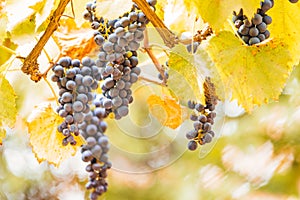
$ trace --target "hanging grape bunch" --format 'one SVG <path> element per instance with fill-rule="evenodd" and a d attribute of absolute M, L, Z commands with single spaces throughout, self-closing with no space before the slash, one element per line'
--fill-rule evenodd
<path fill-rule="evenodd" d="M 87 57 L 83 58 L 81 63 L 77 58 L 73 60 L 69 57 L 61 57 L 58 62 L 52 69 L 54 73 L 51 78 L 52 81 L 57 83 L 59 90 L 59 96 L 58 101 L 60 105 L 58 106 L 57 111 L 58 114 L 65 119 L 58 127 L 58 131 L 64 135 L 63 145 L 70 144 L 75 146 L 76 142 L 74 138 L 79 135 L 78 125 L 84 121 L 84 115 L 90 112 L 90 108 L 89 104 L 93 99 L 93 95 L 92 90 L 98 89 L 98 81 L 101 80 L 101 76 L 100 71 L 93 61 Z"/>
<path fill-rule="evenodd" d="M 94 35 L 94 39 L 100 50 L 95 64 L 101 69 L 101 75 L 104 81 L 101 85 L 101 88 L 103 92 L 103 96 L 101 100 L 102 105 L 108 113 L 113 112 L 115 119 L 120 119 L 128 114 L 129 111 L 128 106 L 133 100 L 131 87 L 133 83 L 137 82 L 139 74 L 142 72 L 138 66 L 138 62 L 137 51 L 140 47 L 140 43 L 144 38 L 144 31 L 149 21 L 143 12 L 139 10 L 137 6 L 133 5 L 131 11 L 126 13 L 117 19 L 109 20 L 105 20 L 101 17 L 99 18 L 96 16 L 95 9 L 96 4 L 95 3 L 88 3 L 84 18 L 91 22 L 91 27 L 96 30 Z M 155 10 L 156 1 L 150 0 L 147 3 Z"/>
<path fill-rule="evenodd" d="M 210 143 L 215 135 L 214 131 L 212 131 L 212 126 L 214 123 L 214 118 L 216 117 L 216 113 L 214 111 L 217 104 L 218 99 L 215 92 L 215 88 L 209 77 L 206 77 L 203 85 L 204 87 L 205 101 L 205 105 L 189 100 L 188 103 L 188 107 L 193 110 L 193 112 L 190 116 L 190 120 L 194 121 L 193 127 L 194 125 L 194 129 L 190 131 L 186 134 L 186 138 L 190 140 L 188 144 L 188 149 L 192 151 L 196 150 L 198 145 L 203 145 L 207 143 Z"/>
<path fill-rule="evenodd" d="M 238 29 L 237 32 L 244 42 L 249 45 L 257 44 L 261 42 L 270 37 L 270 33 L 267 29 L 267 26 L 271 24 L 272 22 L 272 18 L 266 14 L 267 11 L 271 9 L 274 5 L 274 1 L 272 0 L 264 0 L 264 2 L 261 2 L 261 8 L 257 9 L 257 11 L 254 15 L 251 20 L 247 19 L 249 18 L 243 14 L 243 9 L 240 10 L 238 14 L 235 12 L 233 12 L 233 16 L 232 20 L 236 28 Z"/>

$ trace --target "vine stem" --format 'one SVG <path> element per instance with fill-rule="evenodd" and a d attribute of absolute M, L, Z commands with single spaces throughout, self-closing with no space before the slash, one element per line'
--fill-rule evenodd
<path fill-rule="evenodd" d="M 162 21 L 150 7 L 150 5 L 144 0 L 132 0 L 143 12 L 153 25 L 156 29 L 164 41 L 167 47 L 171 48 L 175 46 L 178 42 L 178 40 L 175 34 L 169 30 L 166 26 Z"/>
<path fill-rule="evenodd" d="M 0 45 L 0 48 L 6 51 L 11 54 L 16 55 L 17 55 L 17 52 L 3 45 Z"/>
<path fill-rule="evenodd" d="M 26 74 L 30 75 L 31 80 L 37 82 L 41 79 L 43 75 L 40 73 L 39 68 L 37 61 L 38 58 L 41 53 L 42 50 L 49 39 L 52 35 L 54 31 L 58 28 L 60 17 L 63 15 L 65 8 L 70 1 L 71 0 L 60 0 L 59 4 L 55 11 L 54 12 L 50 17 L 50 21 L 45 31 L 35 46 L 29 54 L 24 60 L 23 66 L 22 66 L 21 70 Z"/>
<path fill-rule="evenodd" d="M 153 53 L 151 47 L 149 45 L 149 41 L 148 32 L 146 28 L 144 31 L 145 38 L 144 36 L 144 46 L 143 48 L 146 52 L 152 61 L 156 68 L 158 70 L 162 77 L 163 77 L 165 76 L 163 67 L 162 66 L 159 62 L 158 60 Z M 166 86 L 166 80 L 164 77 L 163 79 L 162 85 Z"/>

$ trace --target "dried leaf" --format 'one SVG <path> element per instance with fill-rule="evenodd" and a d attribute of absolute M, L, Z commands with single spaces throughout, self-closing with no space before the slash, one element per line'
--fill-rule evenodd
<path fill-rule="evenodd" d="M 39 162 L 46 161 L 56 166 L 59 166 L 61 162 L 74 155 L 82 144 L 84 144 L 84 140 L 81 136 L 75 137 L 77 144 L 73 146 L 69 144 L 67 146 L 63 146 L 62 143 L 64 136 L 57 131 L 57 126 L 64 120 L 55 113 L 50 105 L 42 105 L 33 110 L 33 111 L 28 118 L 27 122 L 28 124 L 28 128 L 30 136 L 29 140 L 32 147 L 34 153 L 36 157 Z"/>
<path fill-rule="evenodd" d="M 79 31 L 74 31 L 70 33 L 65 34 L 60 32 L 55 32 L 53 36 L 54 39 L 60 49 L 62 55 L 71 56 L 69 57 L 74 58 L 81 59 L 95 49 L 97 46 L 93 38 L 93 33 L 94 31 L 90 29 L 82 29 Z"/>
<path fill-rule="evenodd" d="M 179 126 L 180 126 L 184 119 L 183 118 L 183 111 L 181 107 L 177 101 L 173 98 L 169 96 L 163 96 L 163 99 L 160 97 L 156 95 L 152 95 L 148 97 L 147 101 L 149 108 L 151 114 L 158 119 L 158 120 L 162 125 L 175 129 Z"/>
<path fill-rule="evenodd" d="M 133 4 L 131 0 L 113 0 L 115 1 L 107 0 L 98 0 L 97 3 L 96 12 L 98 17 L 102 17 L 108 19 L 116 19 L 120 16 L 121 16 L 125 13 L 131 10 Z"/>

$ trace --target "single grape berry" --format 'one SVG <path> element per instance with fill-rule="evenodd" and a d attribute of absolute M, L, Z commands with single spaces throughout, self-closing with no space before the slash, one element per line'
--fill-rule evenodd
<path fill-rule="evenodd" d="M 196 144 L 198 143 L 193 140 L 192 140 L 190 141 L 189 141 L 188 145 L 188 149 L 192 151 L 196 150 L 198 145 Z"/>

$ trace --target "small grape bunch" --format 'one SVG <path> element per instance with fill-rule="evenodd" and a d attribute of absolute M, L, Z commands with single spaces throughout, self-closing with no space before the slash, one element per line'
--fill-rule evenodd
<path fill-rule="evenodd" d="M 272 22 L 272 18 L 266 14 L 267 11 L 271 9 L 274 5 L 274 1 L 272 0 L 264 0 L 264 2 L 261 2 L 261 6 L 254 15 L 250 21 L 243 13 L 243 9 L 241 9 L 239 13 L 233 12 L 233 16 L 232 20 L 235 26 L 238 30 L 237 31 L 238 34 L 246 44 L 251 45 L 257 44 L 261 42 L 270 37 L 270 33 L 267 29 L 267 26 L 271 24 Z"/>
<path fill-rule="evenodd" d="M 193 110 L 193 112 L 190 116 L 190 119 L 195 122 L 193 124 L 194 128 L 186 134 L 186 138 L 190 140 L 188 143 L 188 149 L 192 151 L 196 150 L 198 145 L 203 145 L 207 143 L 210 143 L 215 135 L 215 133 L 212 129 L 212 125 L 214 124 L 214 120 L 216 116 L 216 112 L 214 112 L 215 108 L 218 99 L 215 93 L 215 88 L 209 77 L 208 76 L 205 80 L 204 85 L 205 105 L 189 100 L 188 103 L 188 108 Z"/>

